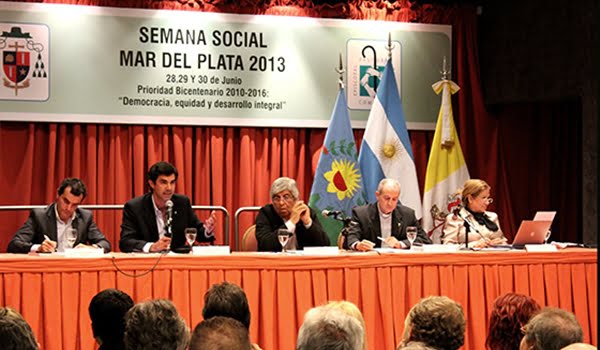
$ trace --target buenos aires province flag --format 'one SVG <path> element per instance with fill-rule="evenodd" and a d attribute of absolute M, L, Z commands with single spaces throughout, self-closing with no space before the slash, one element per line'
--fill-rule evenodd
<path fill-rule="evenodd" d="M 375 202 L 375 191 L 380 180 L 384 178 L 393 178 L 399 181 L 401 188 L 400 202 L 405 205 L 415 210 L 416 217 L 420 219 L 422 206 L 419 187 L 412 149 L 406 125 L 405 119 L 392 65 L 388 59 L 381 81 L 369 115 L 358 159 L 368 201 Z"/>
<path fill-rule="evenodd" d="M 350 218 L 352 208 L 357 205 L 365 204 L 364 190 L 361 176 L 357 161 L 357 150 L 350 122 L 344 89 L 340 89 L 321 151 L 310 195 L 309 206 L 316 210 L 320 221 L 334 246 L 337 238 L 343 227 L 342 223 L 331 218 L 322 216 L 321 211 L 326 210 L 332 211 L 337 210 L 341 211 Z"/>
<path fill-rule="evenodd" d="M 462 187 L 465 181 L 469 179 L 469 172 L 461 148 L 453 118 L 451 102 L 451 95 L 457 92 L 460 88 L 453 82 L 449 80 L 443 80 L 436 83 L 432 86 L 437 94 L 442 94 L 442 99 L 426 173 L 423 203 L 423 217 L 422 224 L 423 228 L 431 237 L 434 243 L 440 243 L 441 231 L 447 215 L 452 211 L 454 207 L 460 204 L 460 194 L 456 191 Z"/>

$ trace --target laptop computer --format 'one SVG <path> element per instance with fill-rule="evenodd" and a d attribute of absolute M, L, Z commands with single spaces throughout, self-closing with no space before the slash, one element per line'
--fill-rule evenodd
<path fill-rule="evenodd" d="M 554 218 L 556 214 L 556 211 L 537 211 L 533 219 L 535 221 L 553 221 Z"/>
<path fill-rule="evenodd" d="M 527 244 L 540 244 L 544 243 L 546 235 L 553 221 L 545 220 L 523 220 L 521 223 L 516 235 L 513 241 L 512 246 L 514 248 L 523 248 Z"/>

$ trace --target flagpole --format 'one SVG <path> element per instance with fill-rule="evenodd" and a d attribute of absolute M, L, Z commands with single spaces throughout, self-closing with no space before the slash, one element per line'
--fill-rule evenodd
<path fill-rule="evenodd" d="M 391 33 L 392 32 L 388 33 L 388 43 L 386 47 L 386 48 L 388 52 L 388 59 L 390 59 L 391 61 L 392 55 L 392 51 L 394 47 L 394 45 L 392 45 L 391 38 Z"/>
<path fill-rule="evenodd" d="M 446 56 L 443 56 L 442 70 L 440 71 L 442 80 L 448 80 L 449 76 L 451 76 L 451 69 L 448 69 L 447 67 L 447 63 Z"/>
<path fill-rule="evenodd" d="M 340 90 L 341 89 L 345 88 L 344 87 L 343 75 L 345 72 L 343 65 L 342 55 L 340 52 L 339 57 L 339 68 L 335 68 L 335 71 L 339 74 L 339 78 L 338 82 Z"/>

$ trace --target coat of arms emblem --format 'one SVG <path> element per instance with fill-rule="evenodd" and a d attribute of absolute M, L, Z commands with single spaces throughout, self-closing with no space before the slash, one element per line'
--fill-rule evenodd
<path fill-rule="evenodd" d="M 25 25 L 18 26 L 12 25 L 9 30 L 1 30 L 0 39 L 0 48 L 2 55 L 2 83 L 3 91 L 0 95 L 1 99 L 12 99 L 45 100 L 48 96 L 47 52 L 45 43 L 40 41 L 36 41 L 34 37 L 34 33 L 22 27 L 33 27 L 35 33 L 37 27 L 43 27 L 47 33 L 47 29 L 45 26 Z M 25 92 L 29 89 L 34 90 L 27 95 Z M 41 84 L 36 84 L 37 81 L 41 81 Z M 45 39 L 47 45 L 47 34 Z M 6 93 L 8 89 L 11 93 Z"/>

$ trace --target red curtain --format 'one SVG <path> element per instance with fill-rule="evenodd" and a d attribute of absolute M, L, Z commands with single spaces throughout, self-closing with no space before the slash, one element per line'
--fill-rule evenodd
<path fill-rule="evenodd" d="M 0 122 L 0 184 L 5 190 L 0 199 L 0 205 L 25 204 L 44 204 L 53 201 L 59 181 L 66 176 L 81 177 L 89 188 L 88 204 L 120 204 L 146 191 L 145 174 L 149 165 L 158 160 L 174 162 L 180 173 L 176 191 L 189 195 L 195 204 L 223 205 L 232 214 L 241 206 L 258 206 L 269 202 L 268 190 L 271 182 L 279 176 L 294 177 L 298 182 L 302 197 L 308 199 L 318 155 L 325 133 L 323 129 L 213 127 L 191 126 L 153 126 Z M 496 200 L 491 209 L 499 212 L 503 230 L 512 238 L 521 209 L 515 211 L 516 206 L 525 203 L 532 192 L 526 186 L 515 183 L 510 176 L 514 167 L 505 163 L 513 160 L 513 153 L 532 148 L 527 139 L 520 139 L 525 144 L 517 149 L 506 143 L 507 131 L 519 125 L 520 119 L 505 118 L 501 121 L 487 112 L 484 104 L 479 77 L 479 70 L 476 8 L 470 5 L 421 5 L 407 1 L 368 1 L 358 0 L 337 4 L 316 4 L 310 1 L 284 0 L 261 2 L 191 1 L 44 1 L 87 5 L 171 9 L 218 12 L 421 22 L 453 25 L 453 78 L 462 89 L 454 98 L 456 122 L 471 177 L 484 178 L 491 186 Z M 411 131 L 410 135 L 419 179 L 422 189 L 433 131 Z M 526 174 L 551 178 L 547 185 L 575 182 L 581 171 L 576 167 L 539 175 L 533 163 L 519 163 L 520 169 Z M 28 213 L 0 212 L 0 250 L 5 250 L 9 239 L 26 218 Z M 96 220 L 115 248 L 118 243 L 120 211 L 97 211 Z M 556 118 L 557 127 L 532 130 L 547 142 L 554 142 L 567 130 L 573 131 L 572 118 Z M 567 208 L 579 208 L 580 196 L 559 197 Z M 572 158 L 571 149 L 554 147 L 556 159 Z M 576 240 L 577 233 L 561 226 L 560 231 L 565 240 Z M 561 214 L 561 223 L 576 222 L 571 210 Z M 530 205 L 527 209 L 551 208 L 550 204 L 541 200 Z M 241 231 L 252 223 L 253 215 L 241 216 Z M 362 129 L 354 132 L 360 145 Z M 566 115 L 573 116 L 573 110 L 562 110 Z M 208 213 L 198 213 L 202 220 Z"/>

